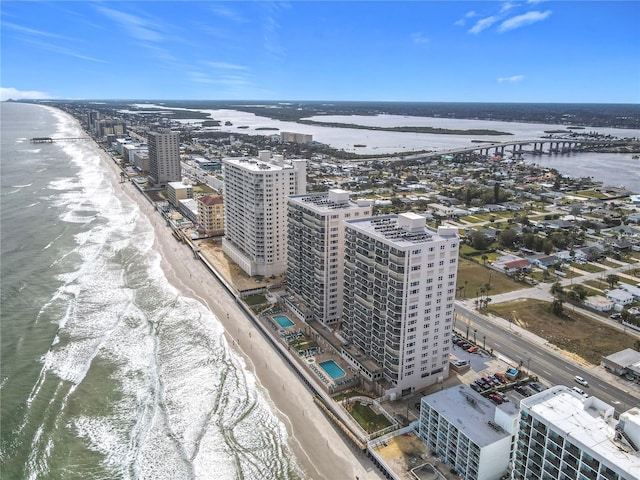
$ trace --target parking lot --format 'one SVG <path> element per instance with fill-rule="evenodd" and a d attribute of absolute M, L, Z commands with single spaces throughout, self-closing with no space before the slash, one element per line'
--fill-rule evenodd
<path fill-rule="evenodd" d="M 491 399 L 494 403 L 499 404 L 510 401 L 518 403 L 521 399 L 548 388 L 543 384 L 533 379 L 529 379 L 516 369 L 517 365 L 510 365 L 504 361 L 493 357 L 487 352 L 480 348 L 471 341 L 458 334 L 453 334 L 452 338 L 453 344 L 451 352 L 460 366 L 468 365 L 468 370 L 461 369 L 459 375 L 463 383 L 468 384 L 473 389 Z"/>

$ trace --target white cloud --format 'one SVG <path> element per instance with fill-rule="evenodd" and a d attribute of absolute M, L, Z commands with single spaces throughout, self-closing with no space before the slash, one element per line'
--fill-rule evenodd
<path fill-rule="evenodd" d="M 248 69 L 245 66 L 223 62 L 207 61 L 203 63 L 215 69 L 228 70 L 244 70 Z"/>
<path fill-rule="evenodd" d="M 2 27 L 4 27 L 30 35 L 43 37 L 52 38 L 64 39 L 65 37 L 55 34 L 39 30 L 32 29 L 27 27 L 8 22 L 2 22 Z"/>
<path fill-rule="evenodd" d="M 478 20 L 476 23 L 468 32 L 469 33 L 476 34 L 488 28 L 500 19 L 495 16 L 491 16 Z"/>
<path fill-rule="evenodd" d="M 71 57 L 94 62 L 103 63 L 108 63 L 100 58 L 93 57 L 79 53 L 74 50 L 48 42 L 32 39 L 26 39 L 25 42 L 34 45 L 38 47 L 58 54 L 65 55 Z"/>
<path fill-rule="evenodd" d="M 552 14 L 551 10 L 548 10 L 544 12 L 536 11 L 531 11 L 521 15 L 516 16 L 502 22 L 498 29 L 499 32 L 503 32 L 511 30 L 535 23 L 543 20 L 547 18 Z"/>
<path fill-rule="evenodd" d="M 507 2 L 501 6 L 500 13 L 504 13 L 512 9 L 517 5 L 512 4 L 514 3 Z"/>
<path fill-rule="evenodd" d="M 120 24 L 128 33 L 132 37 L 139 40 L 146 41 L 158 42 L 163 40 L 163 36 L 157 31 L 161 28 L 152 22 L 140 17 L 113 9 L 100 6 L 96 9 L 109 18 Z"/>
<path fill-rule="evenodd" d="M 501 77 L 496 80 L 500 83 L 514 83 L 522 81 L 525 78 L 524 75 L 513 75 L 515 76 L 507 77 Z"/>
<path fill-rule="evenodd" d="M 454 21 L 454 25 L 459 26 L 464 26 L 466 22 L 467 19 L 475 17 L 477 15 L 475 11 L 468 11 L 463 18 L 460 19 L 455 22 Z"/>
<path fill-rule="evenodd" d="M 412 41 L 416 44 L 425 44 L 429 43 L 429 38 L 428 38 L 421 32 L 415 32 L 411 34 Z"/>
<path fill-rule="evenodd" d="M 0 87 L 0 101 L 5 101 L 11 99 L 17 100 L 20 99 L 49 99 L 54 97 L 45 92 L 38 91 L 32 90 L 19 90 L 15 88 L 9 87 Z"/>
<path fill-rule="evenodd" d="M 216 15 L 224 18 L 228 20 L 234 21 L 238 23 L 247 23 L 248 19 L 239 13 L 235 10 L 231 9 L 226 6 L 220 5 L 216 5 L 211 7 L 210 6 L 210 11 Z"/>

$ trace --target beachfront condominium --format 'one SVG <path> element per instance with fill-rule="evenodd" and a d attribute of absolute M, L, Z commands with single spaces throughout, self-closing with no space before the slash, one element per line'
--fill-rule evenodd
<path fill-rule="evenodd" d="M 198 197 L 198 227 L 206 236 L 222 235 L 224 232 L 224 207 L 223 196 L 211 194 Z"/>
<path fill-rule="evenodd" d="M 268 277 L 282 274 L 286 271 L 287 261 L 287 196 L 306 193 L 306 160 L 297 160 L 285 161 L 281 155 L 271 156 L 270 151 L 260 151 L 257 158 L 223 158 L 224 189 L 225 235 L 223 241 L 223 250 L 248 276 L 263 276 Z"/>
<path fill-rule="evenodd" d="M 288 202 L 288 217 L 287 280 L 289 296 L 286 303 L 306 322 L 315 321 L 325 324 L 333 324 L 339 321 L 342 315 L 343 268 L 344 254 L 344 220 L 369 217 L 372 215 L 372 202 L 367 200 L 350 201 L 350 192 L 338 189 L 332 189 L 327 192 L 304 195 L 290 196 Z"/>
<path fill-rule="evenodd" d="M 181 182 L 180 144 L 179 137 L 179 132 L 166 129 L 160 129 L 157 131 L 148 132 L 149 169 L 149 177 L 152 184 L 157 187 L 164 187 L 170 182 Z"/>
<path fill-rule="evenodd" d="M 614 408 L 594 396 L 588 397 L 565 386 L 558 385 L 520 401 L 519 429 L 513 459 L 512 478 L 517 479 L 602 480 L 630 480 L 640 478 L 640 408 L 635 407 L 621 414 L 617 421 L 614 416 Z"/>
<path fill-rule="evenodd" d="M 517 430 L 518 409 L 516 403 L 508 402 L 498 405 L 463 384 L 437 392 L 422 398 L 420 406 L 419 437 L 441 460 L 457 472 L 458 476 L 467 480 L 495 480 L 501 478 L 508 473 L 510 464 L 513 438 Z"/>
<path fill-rule="evenodd" d="M 457 228 L 441 226 L 436 230 L 427 226 L 425 217 L 414 212 L 345 221 L 344 300 L 342 322 L 342 334 L 346 342 L 342 355 L 359 370 L 364 379 L 378 384 L 381 391 L 394 396 L 406 395 L 447 378 L 449 371 L 449 356 L 453 321 L 459 244 Z"/>

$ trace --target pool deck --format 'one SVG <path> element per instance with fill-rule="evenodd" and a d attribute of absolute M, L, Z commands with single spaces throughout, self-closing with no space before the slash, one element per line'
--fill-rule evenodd
<path fill-rule="evenodd" d="M 309 325 L 296 317 L 294 313 L 284 310 L 274 309 L 259 315 L 260 320 L 274 331 L 274 337 L 278 337 L 283 344 L 287 345 L 293 359 L 313 373 L 317 379 L 319 385 L 323 386 L 326 391 L 331 394 L 356 386 L 359 382 L 359 378 L 355 370 L 348 365 L 345 360 L 340 357 L 338 350 L 324 340 L 324 337 Z M 318 364 L 326 361 L 333 361 L 345 372 L 345 376 L 334 379 Z M 295 325 L 283 328 L 272 318 L 279 315 L 287 316 Z M 296 341 L 308 348 L 303 348 L 299 354 L 296 350 Z"/>

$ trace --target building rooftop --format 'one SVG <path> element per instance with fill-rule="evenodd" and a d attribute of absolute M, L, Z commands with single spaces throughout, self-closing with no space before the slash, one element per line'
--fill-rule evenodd
<path fill-rule="evenodd" d="M 630 348 L 628 348 L 612 354 L 608 356 L 604 357 L 604 359 L 612 363 L 614 363 L 622 367 L 625 367 L 637 365 L 640 366 L 640 352 L 637 351 Z"/>
<path fill-rule="evenodd" d="M 295 159 L 285 162 L 282 155 L 273 155 L 273 157 L 269 151 L 260 151 L 258 157 L 227 157 L 223 159 L 223 163 L 237 166 L 249 171 L 258 172 L 272 172 L 293 169 L 296 162 L 305 162 L 307 160 Z"/>
<path fill-rule="evenodd" d="M 221 195 L 206 195 L 199 197 L 197 200 L 205 205 L 210 206 L 218 204 L 223 204 L 223 196 Z"/>
<path fill-rule="evenodd" d="M 439 227 L 437 231 L 431 228 L 426 226 L 426 219 L 424 216 L 410 212 L 397 215 L 390 215 L 378 216 L 369 218 L 352 220 L 347 223 L 356 227 L 364 231 L 371 236 L 390 241 L 399 246 L 407 246 L 419 243 L 425 243 L 447 237 L 455 236 L 458 230 L 454 227 Z"/>
<path fill-rule="evenodd" d="M 517 413 L 517 407 L 509 401 L 499 406 L 476 392 L 466 385 L 460 385 L 423 397 L 422 402 L 427 404 L 437 411 L 467 437 L 481 448 L 509 436 L 508 432 L 495 423 L 495 410 L 498 408 L 515 417 Z"/>
<path fill-rule="evenodd" d="M 350 208 L 370 206 L 373 202 L 366 200 L 351 201 L 349 197 L 351 192 L 339 189 L 330 189 L 327 193 L 323 193 L 296 195 L 289 197 L 290 202 L 301 204 L 318 212 L 327 212 L 338 209 L 346 209 Z"/>
<path fill-rule="evenodd" d="M 590 450 L 628 474 L 630 478 L 640 478 L 640 455 L 626 442 L 621 440 L 616 433 L 617 422 L 614 417 L 614 408 L 595 397 L 585 397 L 560 384 L 523 400 L 520 405 L 528 407 L 530 411 L 540 416 L 556 430 L 576 445 Z M 640 411 L 636 408 L 628 411 L 626 415 L 634 411 L 635 423 L 636 429 L 640 422 Z"/>

